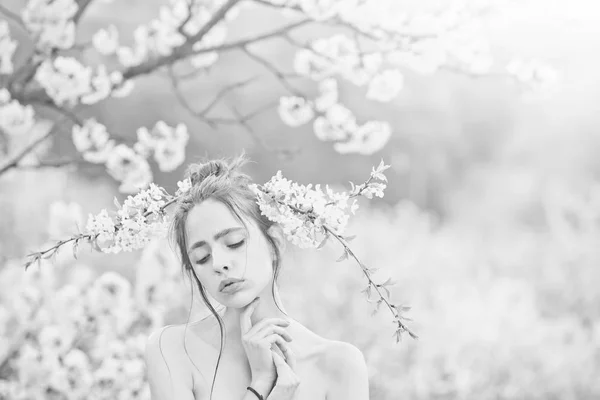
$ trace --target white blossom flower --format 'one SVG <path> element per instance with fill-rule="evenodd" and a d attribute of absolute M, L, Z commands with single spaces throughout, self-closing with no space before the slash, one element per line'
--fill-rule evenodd
<path fill-rule="evenodd" d="M 330 107 L 338 102 L 339 95 L 338 94 L 338 83 L 336 79 L 332 78 L 322 80 L 319 84 L 319 96 L 315 100 L 315 108 L 319 111 L 325 111 Z"/>
<path fill-rule="evenodd" d="M 18 101 L 13 100 L 3 104 L 0 102 L 0 128 L 9 135 L 19 136 L 29 132 L 33 129 L 35 124 L 33 108 L 29 105 L 25 106 L 21 105 Z M 5 90 L 2 97 L 10 99 L 10 94 Z"/>
<path fill-rule="evenodd" d="M 342 76 L 347 80 L 358 86 L 362 86 L 370 82 L 370 81 L 380 68 L 383 62 L 383 57 L 380 53 L 377 52 L 364 55 L 359 59 L 358 57 L 355 59 L 350 58 L 348 62 L 347 62 L 340 66 Z"/>
<path fill-rule="evenodd" d="M 327 234 L 325 227 L 337 234 L 343 234 L 349 218 L 346 211 L 349 210 L 349 195 L 345 193 L 334 193 L 328 186 L 324 192 L 318 184 L 313 190 L 312 185 L 304 186 L 290 181 L 282 177 L 281 170 L 276 175 L 260 189 L 255 184 L 252 188 L 256 194 L 261 211 L 269 219 L 280 224 L 289 241 L 301 247 L 317 247 L 323 240 Z"/>
<path fill-rule="evenodd" d="M 539 60 L 533 59 L 529 60 L 517 59 L 513 59 L 506 67 L 507 72 L 521 83 L 529 85 L 535 88 L 547 88 L 557 82 L 558 78 L 558 73 L 552 68 L 546 65 Z"/>
<path fill-rule="evenodd" d="M 314 112 L 312 104 L 304 98 L 295 96 L 287 97 L 280 97 L 280 103 L 278 109 L 279 114 L 284 123 L 292 127 L 296 127 L 304 124 L 311 120 L 314 116 Z"/>
<path fill-rule="evenodd" d="M 98 242 L 105 242 L 112 241 L 114 237 L 116 229 L 114 220 L 109 216 L 107 210 L 103 209 L 98 215 L 94 216 L 90 213 L 88 219 L 86 226 L 86 233 L 94 236 L 98 236 Z"/>
<path fill-rule="evenodd" d="M 91 92 L 92 69 L 89 67 L 84 67 L 76 58 L 59 56 L 52 61 L 48 60 L 44 61 L 38 69 L 35 77 L 38 83 L 45 89 L 48 94 L 58 105 L 62 105 L 66 103 L 73 105 L 77 103 L 80 97 Z"/>
<path fill-rule="evenodd" d="M 162 141 L 154 148 L 154 158 L 158 165 L 160 170 L 164 172 L 169 172 L 173 171 L 185 161 L 185 147 L 176 142 L 166 141 Z"/>
<path fill-rule="evenodd" d="M 342 127 L 333 123 L 327 118 L 322 116 L 316 118 L 313 125 L 313 129 L 316 136 L 319 140 L 326 141 L 333 141 L 342 140 L 348 137 L 349 133 L 345 131 Z"/>
<path fill-rule="evenodd" d="M 314 80 L 320 80 L 330 76 L 336 73 L 336 67 L 333 62 L 324 57 L 317 54 L 315 52 L 308 49 L 299 49 L 295 54 L 293 66 L 296 73 L 303 76 L 307 76 Z"/>
<path fill-rule="evenodd" d="M 92 43 L 94 47 L 100 54 L 104 55 L 108 55 L 115 54 L 119 46 L 119 34 L 117 29 L 115 25 L 111 25 L 107 28 L 98 30 L 93 36 L 92 39 Z"/>
<path fill-rule="evenodd" d="M 404 77 L 399 70 L 388 69 L 376 75 L 370 82 L 366 96 L 368 99 L 375 100 L 382 102 L 389 102 L 401 91 L 404 85 Z"/>
<path fill-rule="evenodd" d="M 48 325 L 43 327 L 42 327 L 38 334 L 38 342 L 43 352 L 57 355 L 66 351 L 70 346 L 75 336 L 75 332 L 71 329 L 68 329 L 64 326 Z"/>
<path fill-rule="evenodd" d="M 372 154 L 382 149 L 389 140 L 391 136 L 391 127 L 389 123 L 380 121 L 369 121 L 354 131 L 347 142 L 339 142 L 334 144 L 334 150 L 342 154 L 355 153 L 366 155 Z"/>
<path fill-rule="evenodd" d="M 104 273 L 98 278 L 94 282 L 87 294 L 90 304 L 97 311 L 111 311 L 123 305 L 131 300 L 132 287 L 130 282 L 121 275 L 112 271 Z"/>
<path fill-rule="evenodd" d="M 124 144 L 119 144 L 111 151 L 106 162 L 107 171 L 112 177 L 121 182 L 120 191 L 127 193 L 133 193 L 145 187 L 152 182 L 152 172 L 148 163 L 145 158 L 137 153 L 131 148 Z"/>
<path fill-rule="evenodd" d="M 93 163 L 105 163 L 112 152 L 115 146 L 114 140 L 109 139 L 110 137 L 104 125 L 99 123 L 95 119 L 91 118 L 85 121 L 83 126 L 78 125 L 74 125 L 72 129 L 72 136 L 73 142 L 78 151 L 82 153 L 83 158 L 87 161 Z"/>
<path fill-rule="evenodd" d="M 17 47 L 17 41 L 11 39 L 9 27 L 7 21 L 0 21 L 0 74 L 11 74 L 13 71 L 13 67 L 12 58 Z"/>
<path fill-rule="evenodd" d="M 105 65 L 100 65 L 97 69 L 95 74 L 90 81 L 91 87 L 90 93 L 83 95 L 80 100 L 82 104 L 93 104 L 106 98 L 110 95 L 113 87 L 111 76 L 107 73 Z"/>
<path fill-rule="evenodd" d="M 73 348 L 64 356 L 62 362 L 67 375 L 69 386 L 68 394 L 73 398 L 77 398 L 90 393 L 91 387 L 93 383 L 93 377 L 88 356 L 82 351 L 76 348 Z"/>
<path fill-rule="evenodd" d="M 134 80 L 130 79 L 124 81 L 122 75 L 120 71 L 113 71 L 110 75 L 110 80 L 112 84 L 112 89 L 111 96 L 116 98 L 120 98 L 128 96 L 134 88 Z"/>
<path fill-rule="evenodd" d="M 67 49 L 73 46 L 75 39 L 75 25 L 72 19 L 78 10 L 78 6 L 75 0 L 30 0 L 22 12 L 22 18 L 29 31 L 35 34 L 38 38 L 37 45 L 43 48 L 56 48 Z"/>
<path fill-rule="evenodd" d="M 188 178 L 177 182 L 178 189 L 175 194 L 177 197 L 182 195 L 188 192 L 191 188 L 191 180 Z"/>
<path fill-rule="evenodd" d="M 147 58 L 148 54 L 148 49 L 143 46 L 138 45 L 132 48 L 122 46 L 117 49 L 117 57 L 119 61 L 123 66 L 127 67 L 131 67 L 139 64 L 143 62 Z"/>

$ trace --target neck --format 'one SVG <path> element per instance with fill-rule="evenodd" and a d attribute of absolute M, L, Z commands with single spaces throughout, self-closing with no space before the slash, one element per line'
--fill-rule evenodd
<path fill-rule="evenodd" d="M 250 317 L 251 321 L 251 326 L 253 326 L 265 318 L 279 318 L 290 319 L 290 317 L 286 316 L 277 306 L 270 290 L 268 294 L 263 293 L 259 296 L 261 300 Z M 237 342 L 241 342 L 242 332 L 241 333 L 240 317 L 242 313 L 246 308 L 235 308 L 227 307 L 223 316 L 223 321 L 229 336 Z M 277 302 L 282 310 L 285 310 L 281 304 L 281 300 Z"/>

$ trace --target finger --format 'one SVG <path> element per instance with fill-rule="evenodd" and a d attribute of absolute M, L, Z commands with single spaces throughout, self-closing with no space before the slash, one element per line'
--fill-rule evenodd
<path fill-rule="evenodd" d="M 269 346 L 266 347 L 272 348 L 270 347 L 275 344 L 281 345 L 285 345 L 286 343 L 284 338 L 277 334 L 273 334 L 268 336 L 259 341 L 262 343 L 266 343 L 264 344 Z"/>
<path fill-rule="evenodd" d="M 257 298 L 250 302 L 246 307 L 240 314 L 240 326 L 242 334 L 243 335 L 249 331 L 252 327 L 251 316 L 261 298 Z"/>
<path fill-rule="evenodd" d="M 292 371 L 296 371 L 297 360 L 295 354 L 288 344 L 284 342 L 276 342 L 276 343 L 282 352 L 285 358 L 285 361 L 289 366 Z"/>
<path fill-rule="evenodd" d="M 287 343 L 279 341 L 278 341 L 274 343 L 281 352 L 285 361 L 292 370 L 295 370 L 296 363 L 296 359 L 295 355 Z M 275 351 L 274 347 L 270 348 L 274 351 Z"/>
<path fill-rule="evenodd" d="M 294 372 L 282 357 L 276 352 L 272 352 L 273 354 L 273 359 L 277 372 L 277 380 L 279 383 L 293 381 L 296 377 Z"/>
<path fill-rule="evenodd" d="M 256 338 L 259 338 L 268 336 L 272 334 L 278 334 L 283 337 L 286 341 L 290 342 L 293 340 L 291 335 L 287 331 L 284 327 L 279 326 L 275 325 L 267 325 L 262 329 L 252 335 Z M 254 331 L 251 328 L 250 332 Z"/>
<path fill-rule="evenodd" d="M 257 335 L 257 333 L 270 325 L 275 325 L 285 327 L 289 326 L 289 322 L 282 318 L 266 318 L 256 323 L 249 331 L 245 331 L 247 336 L 252 336 Z"/>

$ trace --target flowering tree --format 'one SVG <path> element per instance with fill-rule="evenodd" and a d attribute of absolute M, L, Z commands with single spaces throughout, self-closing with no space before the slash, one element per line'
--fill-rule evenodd
<path fill-rule="evenodd" d="M 402 90 L 407 68 L 426 75 L 444 69 L 479 77 L 500 73 L 494 69 L 490 47 L 477 30 L 476 17 L 490 10 L 487 6 L 450 5 L 431 13 L 409 12 L 395 0 L 169 0 L 159 11 L 155 19 L 134 29 L 132 46 L 123 44 L 115 25 L 104 27 L 88 38 L 77 38 L 77 28 L 91 8 L 107 6 L 108 0 L 30 0 L 22 9 L 12 10 L 0 5 L 0 67 L 0 176 L 8 171 L 87 162 L 104 166 L 122 193 L 135 194 L 116 206 L 115 214 L 104 210 L 89 218 L 84 231 L 42 251 L 31 254 L 26 266 L 36 262 L 42 264 L 62 246 L 89 243 L 106 253 L 140 249 L 165 230 L 166 208 L 189 189 L 189 182 L 181 181 L 174 196 L 154 184 L 150 157 L 162 172 L 172 172 L 184 162 L 185 149 L 190 137 L 186 125 L 161 122 L 137 129 L 135 145 L 128 145 L 94 117 L 84 118 L 103 100 L 131 95 L 138 77 L 166 71 L 179 101 L 190 113 L 211 128 L 234 124 L 244 127 L 254 137 L 252 118 L 275 107 L 282 121 L 291 128 L 311 123 L 316 137 L 331 144 L 338 153 L 373 154 L 384 147 L 393 132 L 389 122 L 378 120 L 359 120 L 343 102 L 339 90 L 341 84 L 363 88 L 366 102 L 391 102 Z M 147 313 L 136 308 L 128 283 L 116 274 L 108 274 L 88 285 L 64 287 L 50 310 L 41 294 L 27 291 L 22 299 L 32 318 L 40 308 L 46 316 L 33 319 L 52 323 L 49 328 L 24 327 L 24 338 L 33 331 L 37 345 L 10 347 L 0 356 L 0 379 L 4 369 L 17 371 L 19 385 L 0 386 L 0 398 L 31 395 L 22 387 L 39 387 L 39 379 L 46 379 L 53 395 L 72 393 L 74 399 L 96 384 L 98 398 L 126 398 L 145 397 L 140 368 L 139 334 L 158 323 Z M 396 341 L 404 331 L 416 337 L 403 323 L 406 306 L 392 304 L 388 288 L 392 280 L 377 284 L 370 274 L 377 269 L 365 266 L 348 246 L 352 238 L 344 232 L 349 217 L 357 208 L 356 197 L 383 197 L 386 165 L 382 161 L 365 182 L 343 193 L 288 181 L 279 173 L 265 184 L 254 187 L 262 213 L 283 226 L 289 240 L 303 247 L 323 247 L 329 238 L 337 240 L 344 249 L 339 261 L 352 257 L 358 264 L 367 279 L 366 295 L 369 302 L 374 294 L 377 310 L 383 303 L 394 316 Z M 200 109 L 195 109 L 181 92 L 181 85 L 200 74 L 209 74 L 223 53 L 238 51 L 278 81 L 285 92 L 281 96 L 243 113 L 233 107 L 225 117 L 214 112 L 227 95 L 252 83 L 254 79 L 229 81 Z M 261 8 L 280 16 L 283 23 L 271 30 L 258 30 L 244 38 L 228 39 L 227 31 L 238 17 L 252 8 Z M 539 87 L 555 77 L 551 70 L 536 62 L 513 61 L 500 74 Z M 71 135 L 78 159 L 45 160 L 40 150 L 65 129 Z M 254 47 L 269 40 L 281 40 L 295 51 L 286 69 L 259 53 Z M 73 297 L 83 295 L 86 301 L 64 321 L 55 320 Z M 307 35 L 313 27 L 326 28 L 332 34 L 314 39 Z M 81 330 L 94 337 L 94 345 L 78 346 Z M 97 305 L 116 303 L 124 314 L 112 316 L 112 308 L 97 309 Z M 107 359 L 93 352 L 94 346 L 115 349 Z M 82 50 L 92 51 L 102 62 L 85 60 Z M 28 370 L 31 360 L 42 361 L 43 369 Z M 60 364 L 61 374 L 48 374 Z M 126 370 L 114 369 L 119 362 Z M 40 349 L 50 349 L 51 354 L 42 353 Z"/>
<path fill-rule="evenodd" d="M 101 29 L 83 43 L 76 41 L 77 28 L 88 9 L 109 1 L 71 0 L 52 1 L 32 0 L 19 12 L 0 8 L 6 20 L 0 22 L 0 77 L 4 89 L 0 90 L 0 134 L 6 159 L 0 166 L 0 174 L 23 167 L 63 164 L 81 161 L 105 165 L 108 173 L 118 181 L 122 192 L 133 193 L 152 182 L 152 171 L 147 160 L 152 156 L 161 171 L 171 171 L 182 164 L 189 135 L 185 125 L 170 126 L 161 120 L 152 127 L 139 127 L 136 142 L 132 147 L 122 143 L 97 119 L 80 117 L 81 112 L 109 98 L 126 96 L 134 90 L 136 78 L 167 70 L 179 99 L 198 119 L 215 128 L 224 124 L 239 124 L 251 131 L 251 119 L 268 108 L 276 107 L 283 122 L 292 127 L 312 123 L 315 135 L 323 141 L 331 141 L 336 152 L 370 154 L 382 149 L 392 133 L 391 125 L 384 121 L 358 121 L 351 110 L 341 102 L 338 90 L 339 82 L 366 88 L 365 96 L 368 101 L 390 102 L 402 91 L 405 68 L 427 75 L 443 68 L 477 76 L 495 73 L 489 46 L 476 29 L 476 17 L 488 9 L 480 7 L 448 6 L 431 14 L 407 12 L 405 5 L 395 1 L 239 0 L 171 0 L 159 10 L 158 17 L 134 30 L 132 46 L 121 45 L 120 34 L 113 25 Z M 210 73 L 222 53 L 238 51 L 259 64 L 280 82 L 287 93 L 242 115 L 235 109 L 226 117 L 212 115 L 215 108 L 229 92 L 242 89 L 253 80 L 232 81 L 200 110 L 194 110 L 180 92 L 180 84 L 199 73 Z M 275 9 L 286 23 L 275 29 L 234 40 L 227 40 L 228 28 L 244 10 L 253 7 Z M 75 147 L 82 156 L 79 160 L 61 160 L 50 162 L 29 157 L 45 142 L 62 130 L 70 130 Z M 253 48 L 269 40 L 283 40 L 295 49 L 290 72 L 283 70 Z M 506 75 L 538 85 L 553 77 L 552 71 L 537 63 L 514 61 L 507 68 Z M 17 65 L 12 61 L 18 46 L 10 32 L 15 30 L 28 35 L 21 46 L 26 53 Z M 333 28 L 333 35 L 312 40 L 303 38 L 312 26 Z M 107 63 L 86 63 L 81 50 L 90 48 Z M 311 95 L 294 83 L 298 80 L 314 82 L 318 94 Z M 46 109 L 52 114 L 43 125 L 38 111 Z M 17 137 L 29 137 L 27 145 L 16 148 Z"/>

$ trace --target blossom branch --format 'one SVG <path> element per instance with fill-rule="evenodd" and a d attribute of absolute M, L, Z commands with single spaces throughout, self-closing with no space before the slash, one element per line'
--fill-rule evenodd
<path fill-rule="evenodd" d="M 418 339 L 418 336 L 409 329 L 406 325 L 402 323 L 401 318 L 407 319 L 401 315 L 399 307 L 391 304 L 388 301 L 378 288 L 383 285 L 375 284 L 371 278 L 370 273 L 374 271 L 366 267 L 358 258 L 348 245 L 342 236 L 337 234 L 325 225 L 323 227 L 328 234 L 336 238 L 342 245 L 344 249 L 344 257 L 351 256 L 360 266 L 369 283 L 369 287 L 373 287 L 381 299 L 377 301 L 379 307 L 380 302 L 384 302 L 395 318 L 395 321 L 398 325 L 398 330 L 396 333 L 397 341 L 399 341 L 400 335 L 402 332 L 406 332 L 414 339 Z"/>
<path fill-rule="evenodd" d="M 123 72 L 123 76 L 124 80 L 130 79 L 137 76 L 149 73 L 162 66 L 169 64 L 193 54 L 192 48 L 193 44 L 200 41 L 213 27 L 219 23 L 234 6 L 242 0 L 229 0 L 215 12 L 207 23 L 194 35 L 189 38 L 184 44 L 179 47 L 174 49 L 170 55 L 153 59 L 129 68 Z"/>
<path fill-rule="evenodd" d="M 73 253 L 76 258 L 77 245 L 81 241 L 86 241 L 93 245 L 96 249 L 100 249 L 95 241 L 99 235 L 98 233 L 87 233 L 81 233 L 68 239 L 62 240 L 58 242 L 53 246 L 41 251 L 28 254 L 29 259 L 24 266 L 26 270 L 32 264 L 36 262 L 40 262 L 42 258 L 47 259 L 53 257 L 61 247 L 69 243 L 74 242 Z M 155 209 L 148 208 L 141 214 L 142 218 L 146 218 L 154 214 L 163 214 L 167 207 L 176 202 L 178 198 L 177 196 L 170 196 L 165 196 L 167 200 L 160 206 Z M 117 223 L 114 227 L 114 233 L 117 232 L 123 228 L 122 223 Z M 159 189 L 160 193 L 165 194 L 167 193 L 163 189 Z"/>

